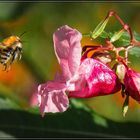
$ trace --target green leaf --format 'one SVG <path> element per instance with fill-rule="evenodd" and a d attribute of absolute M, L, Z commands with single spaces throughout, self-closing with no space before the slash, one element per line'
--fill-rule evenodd
<path fill-rule="evenodd" d="M 130 38 L 130 37 L 127 32 L 123 32 L 122 34 L 122 31 L 119 35 L 119 39 L 118 37 L 115 41 L 117 40 L 117 44 L 121 45 L 125 45 L 123 46 L 128 45 Z M 102 38 L 110 38 L 110 39 L 115 37 L 112 36 L 115 36 L 113 35 L 117 33 L 113 32 L 115 33 L 103 31 L 101 35 L 99 36 Z"/>
<path fill-rule="evenodd" d="M 135 47 L 129 50 L 129 54 L 134 55 L 137 57 L 140 57 L 140 47 Z"/>
<path fill-rule="evenodd" d="M 133 33 L 137 41 L 138 39 L 140 42 L 140 34 L 138 34 L 135 30 Z"/>
<path fill-rule="evenodd" d="M 37 112 L 38 108 L 30 109 L 33 111 L 27 110 L 29 111 L 21 110 L 0 108 L 0 138 L 1 136 L 5 138 L 9 137 L 22 138 L 57 138 L 65 138 L 63 137 L 71 138 L 69 137 L 78 138 L 88 138 L 119 138 L 134 137 L 138 137 L 139 135 L 140 124 L 139 123 L 129 122 L 125 123 L 112 121 L 98 114 L 83 104 L 82 101 L 77 99 L 78 100 L 71 100 L 70 106 L 68 110 L 66 112 L 62 113 L 54 113 L 56 114 L 49 113 L 45 115 L 46 116 L 42 118 L 38 110 L 38 114 Z M 0 102 L 0 107 L 3 103 L 4 105 L 4 99 L 3 102 Z M 6 106 L 10 106 L 10 104 L 8 105 Z"/>
<path fill-rule="evenodd" d="M 15 137 L 9 134 L 2 131 L 0 131 L 0 138 L 2 139 L 6 138 L 7 139 L 17 139 Z"/>
<path fill-rule="evenodd" d="M 104 30 L 100 36 L 102 38 L 109 38 L 107 37 L 111 38 L 113 35 L 114 34 L 110 32 L 108 33 L 105 31 Z"/>
<path fill-rule="evenodd" d="M 19 105 L 18 105 L 14 102 L 12 101 L 8 98 L 2 99 L 4 98 L 0 98 L 0 111 L 2 109 L 6 110 L 13 109 L 20 109 Z"/>
<path fill-rule="evenodd" d="M 140 46 L 136 46 L 138 47 L 135 47 L 129 50 L 129 54 L 131 55 L 135 55 L 136 57 L 140 57 Z M 133 31 L 135 32 L 133 33 L 136 39 L 140 41 L 140 36 L 137 32 Z"/>
<path fill-rule="evenodd" d="M 120 46 L 120 45 L 124 46 L 129 44 L 130 37 L 127 32 L 123 32 L 120 37 L 117 41 L 117 43 L 116 44 Z M 136 46 L 138 47 L 135 47 L 129 50 L 129 54 L 131 55 L 135 55 L 136 57 L 140 57 L 140 46 Z M 112 32 L 106 33 L 108 32 L 103 31 L 101 35 L 99 36 L 102 38 L 109 38 L 107 37 L 112 38 L 113 38 L 114 33 L 110 33 Z M 140 40 L 140 35 L 134 31 L 133 33 L 136 39 L 139 40 Z"/>

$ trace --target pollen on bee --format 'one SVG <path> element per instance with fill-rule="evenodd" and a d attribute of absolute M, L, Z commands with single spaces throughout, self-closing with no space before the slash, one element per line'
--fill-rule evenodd
<path fill-rule="evenodd" d="M 6 46 L 9 46 L 20 40 L 19 37 L 15 36 L 11 36 L 7 38 L 2 41 L 2 44 Z"/>

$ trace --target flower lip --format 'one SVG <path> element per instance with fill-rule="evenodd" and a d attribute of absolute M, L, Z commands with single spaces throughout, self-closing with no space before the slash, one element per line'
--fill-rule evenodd
<path fill-rule="evenodd" d="M 54 81 L 50 82 L 50 81 L 45 84 L 43 84 L 39 85 L 38 90 L 38 98 L 40 109 L 41 114 L 44 115 L 45 112 L 50 112 L 54 113 L 59 112 L 63 112 L 67 109 L 69 105 L 69 101 L 67 95 L 66 96 L 65 91 L 66 87 L 65 84 L 56 82 Z"/>
<path fill-rule="evenodd" d="M 120 83 L 118 78 L 114 71 L 109 68 L 108 66 L 97 60 L 89 58 L 86 58 L 82 63 L 79 69 L 79 72 L 80 76 L 79 81 L 76 82 L 77 88 L 76 87 L 75 91 L 70 91 L 69 93 L 69 97 L 83 98 L 87 98 L 91 97 L 107 95 L 115 93 L 121 89 L 121 83 Z"/>

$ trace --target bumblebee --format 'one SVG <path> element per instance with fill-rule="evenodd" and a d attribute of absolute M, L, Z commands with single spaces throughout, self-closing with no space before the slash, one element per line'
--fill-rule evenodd
<path fill-rule="evenodd" d="M 22 55 L 22 43 L 19 37 L 17 36 L 11 36 L 5 39 L 1 42 L 0 43 L 0 63 L 5 67 L 4 70 L 7 70 L 11 65 L 14 61 L 19 60 L 21 59 Z"/>

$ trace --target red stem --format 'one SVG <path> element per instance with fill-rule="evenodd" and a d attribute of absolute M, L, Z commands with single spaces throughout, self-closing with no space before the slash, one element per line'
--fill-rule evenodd
<path fill-rule="evenodd" d="M 134 38 L 133 34 L 129 25 L 124 23 L 124 21 L 119 17 L 121 16 L 117 16 L 119 15 L 114 11 L 113 10 L 109 11 L 109 12 L 106 18 L 111 18 L 109 17 L 114 16 L 120 23 L 123 27 L 128 33 L 130 36 L 130 44 L 133 42 Z"/>

